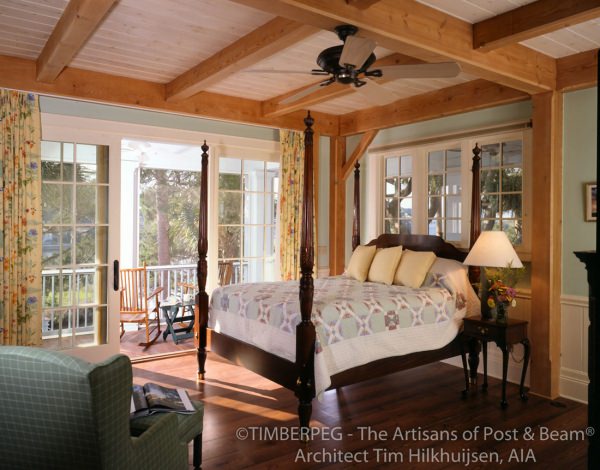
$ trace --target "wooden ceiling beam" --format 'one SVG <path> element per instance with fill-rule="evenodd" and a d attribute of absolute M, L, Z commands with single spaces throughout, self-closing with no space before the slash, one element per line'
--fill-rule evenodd
<path fill-rule="evenodd" d="M 473 48 L 488 51 L 513 44 L 596 18 L 600 15 L 600 0 L 539 0 L 477 23 L 473 25 Z"/>
<path fill-rule="evenodd" d="M 313 26 L 331 30 L 337 25 L 344 23 L 352 24 L 358 27 L 361 36 L 377 41 L 379 45 L 392 50 L 428 62 L 457 61 L 466 73 L 532 94 L 553 90 L 556 84 L 556 61 L 552 58 L 518 44 L 505 47 L 486 53 L 472 49 L 472 24 L 412 0 L 380 0 L 364 12 L 348 4 L 343 0 L 232 0 L 272 14 L 288 17 Z"/>
<path fill-rule="evenodd" d="M 388 105 L 375 107 L 346 114 L 340 117 L 340 135 L 344 136 L 356 134 L 372 130 L 386 128 L 418 122 L 520 101 L 528 100 L 530 96 L 526 93 L 484 80 L 474 80 L 465 83 L 399 100 Z"/>
<path fill-rule="evenodd" d="M 561 58 L 557 60 L 557 90 L 564 91 L 569 91 L 596 86 L 597 80 L 597 69 L 598 53 L 596 49 Z"/>
<path fill-rule="evenodd" d="M 377 135 L 379 131 L 377 130 L 369 130 L 364 133 L 360 141 L 350 157 L 344 164 L 342 170 L 342 177 L 344 180 L 348 178 L 352 171 L 356 162 L 360 159 Z"/>
<path fill-rule="evenodd" d="M 364 10 L 370 7 L 376 3 L 380 1 L 381 0 L 346 0 L 346 3 L 358 9 L 363 10 Z"/>
<path fill-rule="evenodd" d="M 343 97 L 354 92 L 350 86 L 338 83 L 334 83 L 325 87 L 319 89 L 297 100 L 284 104 L 280 102 L 293 95 L 313 86 L 320 82 L 315 82 L 300 88 L 295 89 L 291 91 L 268 100 L 262 102 L 263 115 L 267 117 L 272 117 L 284 115 L 302 109 L 306 109 L 319 103 L 331 100 L 338 97 Z"/>
<path fill-rule="evenodd" d="M 38 81 L 52 82 L 71 61 L 80 50 L 105 17 L 117 0 L 70 0 L 61 17 L 54 28 L 37 60 L 37 72 L 36 77 Z"/>
<path fill-rule="evenodd" d="M 198 93 L 240 71 L 255 64 L 319 31 L 318 29 L 286 18 L 277 17 L 246 35 L 174 79 L 166 85 L 167 95 L 167 100 L 172 101 L 185 99 Z"/>
<path fill-rule="evenodd" d="M 45 83 L 36 80 L 36 63 L 31 60 L 0 55 L 0 88 L 16 89 L 51 96 L 57 96 L 101 103 L 173 113 L 233 122 L 277 128 L 304 130 L 303 119 L 306 115 L 305 111 L 300 111 L 276 118 L 267 118 L 262 115 L 261 102 L 253 100 L 206 92 L 202 92 L 188 100 L 173 103 L 165 101 L 165 86 L 158 83 L 97 72 L 67 67 L 53 83 Z M 315 130 L 324 135 L 338 135 L 339 117 L 324 113 L 311 113 L 315 120 Z"/>
<path fill-rule="evenodd" d="M 263 114 L 268 117 L 272 117 L 279 116 L 302 109 L 306 109 L 317 104 L 337 98 L 355 93 L 354 87 L 348 85 L 337 83 L 332 84 L 317 90 L 297 100 L 282 105 L 281 101 L 314 85 L 320 82 L 316 82 L 303 87 L 296 89 L 263 102 Z M 423 63 L 423 61 L 397 53 L 395 53 L 377 60 L 369 69 L 374 69 L 378 67 L 395 65 L 416 64 Z M 384 77 L 376 82 L 382 84 L 390 81 Z"/>

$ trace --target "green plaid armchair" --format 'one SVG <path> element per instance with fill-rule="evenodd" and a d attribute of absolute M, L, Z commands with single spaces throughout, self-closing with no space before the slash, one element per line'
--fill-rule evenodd
<path fill-rule="evenodd" d="M 100 364 L 92 364 L 65 354 L 34 348 L 0 346 L 0 468 L 5 469 L 160 469 L 188 469 L 188 443 L 180 441 L 177 415 L 166 413 L 157 418 L 151 427 L 138 437 L 130 437 L 130 400 L 132 385 L 132 372 L 130 360 L 125 355 L 117 355 Z"/>

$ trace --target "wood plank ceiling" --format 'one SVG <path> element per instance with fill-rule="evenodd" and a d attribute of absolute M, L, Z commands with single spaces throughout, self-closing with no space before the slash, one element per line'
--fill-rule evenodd
<path fill-rule="evenodd" d="M 0 0 L 0 86 L 171 111 L 279 127 L 288 126 L 308 108 L 321 115 L 322 132 L 329 134 L 357 133 L 373 128 L 366 118 L 384 110 L 393 117 L 377 120 L 377 127 L 388 127 L 406 120 L 407 105 L 430 106 L 444 114 L 442 107 L 450 101 L 447 114 L 521 99 L 558 88 L 570 89 L 592 85 L 595 56 L 592 51 L 600 47 L 600 0 L 378 0 L 38 0 Z M 376 57 L 384 64 L 457 61 L 464 71 L 453 79 L 405 79 L 382 82 L 390 97 L 390 104 L 381 109 L 347 85 L 331 85 L 290 104 L 280 103 L 284 98 L 323 79 L 309 75 L 321 50 L 341 43 L 331 29 L 342 22 L 358 25 L 361 35 L 377 41 Z M 106 90 L 92 90 L 90 86 L 106 77 Z M 236 110 L 213 110 L 215 102 Z"/>

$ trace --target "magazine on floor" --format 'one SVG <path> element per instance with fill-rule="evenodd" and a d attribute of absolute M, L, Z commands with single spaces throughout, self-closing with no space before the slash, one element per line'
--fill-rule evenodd
<path fill-rule="evenodd" d="M 186 390 L 182 388 L 167 388 L 154 383 L 147 383 L 144 385 L 133 385 L 130 410 L 131 417 L 145 416 L 157 413 L 168 412 L 172 412 L 188 414 L 194 413 L 196 410 L 193 405 Z"/>

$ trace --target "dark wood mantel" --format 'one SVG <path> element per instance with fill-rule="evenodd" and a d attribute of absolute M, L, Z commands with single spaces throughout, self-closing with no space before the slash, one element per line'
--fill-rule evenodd
<path fill-rule="evenodd" d="M 590 323 L 588 333 L 589 337 L 588 344 L 588 373 L 589 377 L 588 394 L 588 425 L 597 431 L 589 438 L 588 461 L 588 469 L 595 469 L 600 468 L 600 439 L 598 431 L 600 428 L 600 389 L 599 385 L 600 373 L 600 365 L 598 343 L 598 338 L 600 335 L 600 322 L 598 317 L 597 302 L 599 291 L 598 287 L 600 282 L 600 256 L 594 251 L 583 251 L 574 253 L 585 265 L 587 270 L 589 286 L 589 313 Z"/>

